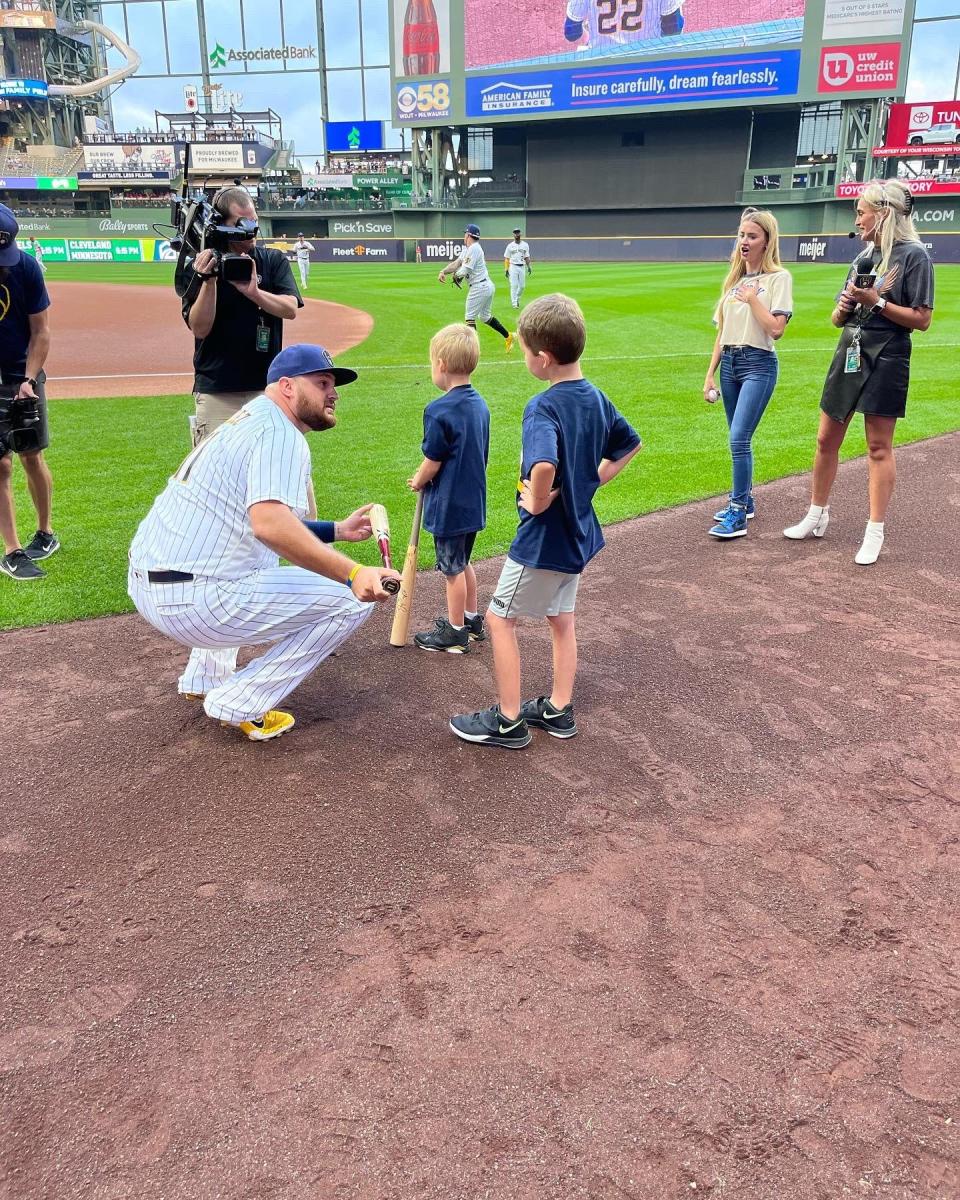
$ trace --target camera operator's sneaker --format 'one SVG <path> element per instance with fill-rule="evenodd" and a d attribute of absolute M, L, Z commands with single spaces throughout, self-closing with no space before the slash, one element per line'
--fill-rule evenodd
<path fill-rule="evenodd" d="M 428 651 L 464 654 L 469 652 L 470 635 L 467 626 L 457 629 L 447 620 L 441 617 L 436 620 L 434 630 L 416 634 L 413 642 L 420 648 Z"/>
<path fill-rule="evenodd" d="M 54 533 L 37 530 L 30 542 L 24 549 L 26 556 L 33 561 L 41 560 L 50 557 L 62 546 Z"/>
<path fill-rule="evenodd" d="M 23 549 L 17 549 L 3 556 L 0 560 L 0 569 L 16 581 L 27 581 L 39 579 L 45 577 L 45 572 L 34 564 L 27 556 Z"/>
<path fill-rule="evenodd" d="M 755 518 L 755 505 L 752 495 L 748 497 L 746 505 L 746 516 L 747 520 Z M 725 509 L 717 511 L 714 515 L 714 520 L 719 521 L 723 520 L 729 511 L 730 505 L 729 503 Z"/>
<path fill-rule="evenodd" d="M 463 740 L 475 743 L 513 749 L 523 748 L 530 744 L 532 736 L 522 715 L 513 720 L 505 718 L 497 705 L 472 714 L 462 714 L 452 717 L 449 724 L 450 730 Z"/>
<path fill-rule="evenodd" d="M 558 710 L 547 697 L 542 696 L 536 699 L 523 702 L 519 713 L 529 726 L 542 728 L 552 736 L 559 738 L 569 738 L 575 736 L 578 732 L 574 717 L 572 703 Z"/>
<path fill-rule="evenodd" d="M 484 623 L 482 615 L 479 613 L 472 617 L 465 617 L 465 627 L 467 630 L 471 641 L 482 641 L 486 640 L 486 635 Z"/>

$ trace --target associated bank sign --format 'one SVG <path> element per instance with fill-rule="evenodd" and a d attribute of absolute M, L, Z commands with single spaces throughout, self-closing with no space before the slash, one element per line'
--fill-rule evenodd
<path fill-rule="evenodd" d="M 317 59 L 317 48 L 313 45 L 298 46 L 288 45 L 269 47 L 264 46 L 240 49 L 224 47 L 218 40 L 209 55 L 210 66 L 214 68 L 223 68 L 232 63 L 242 62 L 308 60 Z"/>

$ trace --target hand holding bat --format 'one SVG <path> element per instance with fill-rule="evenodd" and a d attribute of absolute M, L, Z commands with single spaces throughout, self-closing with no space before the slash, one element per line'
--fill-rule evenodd
<path fill-rule="evenodd" d="M 394 570 L 391 557 L 389 517 L 384 506 L 380 504 L 373 504 L 369 513 L 373 534 L 376 540 L 382 558 L 383 566 L 389 570 Z M 395 578 L 383 578 L 381 582 L 384 590 L 393 596 L 400 591 L 400 580 Z"/>

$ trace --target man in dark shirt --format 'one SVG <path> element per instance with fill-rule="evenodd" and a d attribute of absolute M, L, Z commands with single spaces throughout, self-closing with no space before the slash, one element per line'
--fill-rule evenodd
<path fill-rule="evenodd" d="M 195 445 L 211 433 L 249 401 L 263 393 L 270 364 L 282 348 L 282 321 L 294 319 L 302 303 L 286 256 L 280 251 L 255 247 L 248 239 L 229 243 L 230 253 L 250 255 L 255 265 L 249 283 L 225 282 L 216 277 L 214 250 L 202 250 L 192 263 L 192 272 L 202 280 L 198 292 L 195 284 L 185 292 L 182 313 L 196 340 L 194 356 L 196 420 Z M 226 225 L 238 225 L 240 221 L 258 219 L 251 197 L 242 187 L 226 188 L 215 197 L 215 207 Z"/>
<path fill-rule="evenodd" d="M 0 536 L 3 540 L 3 556 L 0 560 L 0 573 L 18 581 L 37 580 L 46 574 L 35 562 L 52 554 L 61 546 L 51 528 L 52 479 L 43 455 L 49 441 L 43 367 L 50 347 L 48 312 L 50 302 L 41 270 L 36 261 L 17 246 L 18 224 L 12 210 L 0 204 L 0 383 L 7 387 L 15 387 L 19 398 L 36 398 L 40 421 L 37 427 L 39 449 L 18 453 L 37 514 L 38 530 L 26 548 L 22 547 L 17 534 L 12 487 L 13 452 L 4 444 L 0 444 Z"/>

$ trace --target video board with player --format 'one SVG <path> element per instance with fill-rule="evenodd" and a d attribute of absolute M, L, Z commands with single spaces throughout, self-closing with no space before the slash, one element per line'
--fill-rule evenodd
<path fill-rule="evenodd" d="M 391 0 L 393 121 L 403 125 L 532 120 L 616 112 L 765 104 L 902 94 L 915 0 L 521 0 L 509 5 L 503 0 Z"/>

